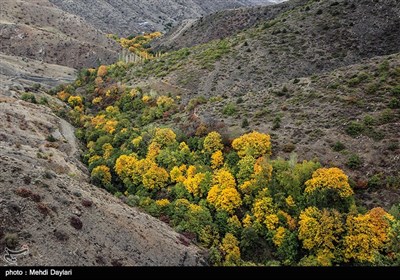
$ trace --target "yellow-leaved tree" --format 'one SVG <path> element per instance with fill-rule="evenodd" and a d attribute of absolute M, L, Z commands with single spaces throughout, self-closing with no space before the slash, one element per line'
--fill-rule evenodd
<path fill-rule="evenodd" d="M 113 134 L 115 132 L 117 124 L 118 124 L 118 121 L 114 120 L 109 120 L 104 124 L 103 129 L 110 134 Z"/>
<path fill-rule="evenodd" d="M 231 233 L 227 233 L 223 239 L 220 248 L 223 253 L 225 257 L 224 265 L 228 265 L 228 266 L 240 264 L 240 260 L 241 256 L 240 252 L 239 243 L 235 236 Z"/>
<path fill-rule="evenodd" d="M 315 255 L 320 265 L 331 266 L 333 261 L 341 259 L 341 253 L 340 248 L 341 240 L 341 236 L 344 231 L 344 227 L 341 214 L 336 210 L 329 210 L 325 209 L 321 210 L 315 207 L 309 207 L 302 211 L 299 217 L 299 225 L 298 238 L 302 241 L 304 249 L 309 250 L 310 254 Z"/>
<path fill-rule="evenodd" d="M 205 151 L 211 154 L 219 150 L 222 150 L 224 146 L 223 147 L 221 135 L 217 132 L 213 131 L 214 132 L 211 132 L 205 137 L 204 142 L 204 151 Z"/>
<path fill-rule="evenodd" d="M 156 158 L 159 154 L 161 150 L 161 148 L 160 144 L 156 142 L 152 142 L 148 147 L 148 151 L 146 157 L 149 160 L 155 162 Z"/>
<path fill-rule="evenodd" d="M 170 176 L 172 181 L 175 182 L 184 182 L 185 180 L 184 174 L 178 166 L 174 166 L 170 172 Z"/>
<path fill-rule="evenodd" d="M 169 175 L 167 171 L 163 168 L 159 167 L 156 165 L 152 165 L 143 175 L 143 184 L 146 188 L 151 190 L 156 189 L 160 189 L 164 188 L 167 184 L 169 179 Z"/>
<path fill-rule="evenodd" d="M 250 133 L 242 135 L 242 136 L 236 139 L 232 143 L 232 147 L 237 151 L 238 155 L 242 158 L 246 156 L 251 156 L 255 158 L 265 155 L 271 155 L 271 148 L 270 135 L 261 133 L 255 131 Z"/>
<path fill-rule="evenodd" d="M 77 106 L 82 106 L 83 102 L 82 98 L 79 96 L 71 96 L 68 98 L 68 102 L 73 108 Z"/>
<path fill-rule="evenodd" d="M 133 174 L 137 164 L 138 160 L 136 155 L 132 154 L 133 155 L 122 155 L 117 159 L 114 167 L 115 171 L 122 180 L 126 178 L 130 178 Z"/>
<path fill-rule="evenodd" d="M 158 97 L 156 102 L 158 107 L 165 111 L 169 110 L 174 104 L 174 99 L 170 97 L 165 96 L 162 96 Z"/>
<path fill-rule="evenodd" d="M 183 182 L 184 185 L 188 192 L 192 194 L 196 197 L 198 197 L 202 195 L 200 187 L 201 181 L 205 178 L 205 174 L 201 173 L 196 173 L 196 169 L 195 166 L 189 166 L 187 170 L 187 177 Z"/>
<path fill-rule="evenodd" d="M 276 213 L 276 208 L 271 197 L 267 196 L 263 196 L 265 197 L 260 197 L 255 200 L 252 211 L 255 218 L 257 222 L 261 224 L 265 224 L 268 230 L 273 231 L 271 230 L 275 230 L 279 222 L 279 219 Z"/>
<path fill-rule="evenodd" d="M 374 263 L 376 257 L 379 252 L 389 240 L 389 236 L 390 222 L 395 219 L 382 208 L 375 208 L 363 215 L 349 215 L 346 220 L 347 234 L 344 238 L 344 253 L 345 261 L 354 260 L 361 263 Z"/>
<path fill-rule="evenodd" d="M 340 197 L 344 198 L 352 196 L 354 193 L 350 186 L 348 182 L 348 177 L 341 169 L 333 167 L 335 168 L 320 168 L 315 171 L 312 175 L 311 179 L 305 182 L 305 192 L 309 194 L 319 191 L 324 190 L 332 190 L 337 191 Z"/>
<path fill-rule="evenodd" d="M 236 183 L 234 177 L 228 170 L 222 169 L 215 172 L 213 176 L 213 186 L 208 193 L 207 197 L 207 201 L 214 205 L 217 210 L 222 210 L 232 214 L 234 211 L 236 209 L 242 205 L 242 201 L 239 193 L 236 189 Z"/>
<path fill-rule="evenodd" d="M 103 65 L 102 65 L 98 68 L 97 75 L 99 77 L 105 77 L 103 76 L 107 75 L 107 66 Z"/>
<path fill-rule="evenodd" d="M 103 158 L 107 160 L 108 159 L 110 158 L 113 153 L 113 148 L 111 144 L 109 143 L 107 143 L 102 146 L 103 154 Z"/>
<path fill-rule="evenodd" d="M 105 186 L 108 186 L 111 182 L 111 175 L 109 167 L 108 167 L 104 165 L 101 165 L 94 168 L 91 173 L 91 178 L 93 182 L 97 184 L 101 184 Z"/>
<path fill-rule="evenodd" d="M 153 144 L 154 142 L 158 144 L 159 144 L 161 148 L 174 144 L 176 141 L 176 134 L 169 128 L 157 128 L 153 139 Z"/>
<path fill-rule="evenodd" d="M 211 167 L 214 169 L 216 169 L 222 166 L 224 161 L 224 159 L 222 151 L 218 150 L 219 151 L 214 152 L 211 157 Z"/>

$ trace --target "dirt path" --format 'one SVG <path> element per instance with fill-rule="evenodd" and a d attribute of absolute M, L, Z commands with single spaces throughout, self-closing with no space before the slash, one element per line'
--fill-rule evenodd
<path fill-rule="evenodd" d="M 182 23 L 172 35 L 170 36 L 169 37 L 164 44 L 168 45 L 173 43 L 174 42 L 176 38 L 180 37 L 183 32 L 193 25 L 193 23 L 197 20 L 195 19 L 189 19 L 182 22 Z"/>

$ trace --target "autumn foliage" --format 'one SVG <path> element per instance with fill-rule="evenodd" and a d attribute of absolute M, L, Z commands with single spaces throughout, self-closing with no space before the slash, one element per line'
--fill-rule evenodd
<path fill-rule="evenodd" d="M 238 153 L 239 157 L 251 156 L 257 158 L 264 155 L 271 155 L 271 148 L 270 137 L 269 135 L 257 132 L 253 132 L 244 135 L 236 139 L 232 142 L 232 146 Z"/>
<path fill-rule="evenodd" d="M 179 110 L 187 105 L 178 96 L 147 92 L 141 88 L 128 86 L 115 78 L 126 70 L 127 65 L 116 64 L 85 71 L 73 85 L 57 90 L 59 98 L 69 105 L 70 110 L 67 115 L 79 128 L 76 133 L 86 146 L 82 159 L 88 166 L 91 176 L 91 182 L 106 189 L 131 206 L 139 207 L 148 213 L 161 219 L 202 246 L 209 250 L 210 263 L 217 265 L 286 265 L 291 266 L 384 265 L 400 263 L 400 210 L 387 212 L 382 208 L 365 209 L 356 205 L 350 179 L 342 170 L 336 167 L 325 168 L 315 160 L 298 162 L 295 156 L 288 160 L 271 157 L 272 151 L 270 135 L 255 131 L 236 137 L 231 144 L 216 131 L 196 134 L 196 126 L 187 125 L 192 132 L 187 136 L 184 127 L 175 126 L 175 120 L 183 115 Z M 121 43 L 137 51 L 144 51 L 140 42 L 149 38 L 147 33 L 144 38 L 121 39 Z"/>

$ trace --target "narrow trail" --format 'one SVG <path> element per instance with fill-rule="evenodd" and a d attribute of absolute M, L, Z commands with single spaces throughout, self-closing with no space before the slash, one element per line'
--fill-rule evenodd
<path fill-rule="evenodd" d="M 174 34 L 169 37 L 166 41 L 165 43 L 168 45 L 168 44 L 172 44 L 177 38 L 181 36 L 181 34 L 185 31 L 190 27 L 191 27 L 196 20 L 197 19 L 188 19 L 184 21 L 183 21 L 181 25 L 178 27 L 176 31 L 174 31 Z"/>

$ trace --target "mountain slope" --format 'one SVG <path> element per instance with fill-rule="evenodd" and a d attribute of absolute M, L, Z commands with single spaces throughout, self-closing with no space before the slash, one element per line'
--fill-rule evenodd
<path fill-rule="evenodd" d="M 398 81 L 397 75 L 392 81 L 379 79 L 380 73 L 365 64 L 367 74 L 358 74 L 363 68 L 363 64 L 375 57 L 400 52 L 398 41 L 400 37 L 400 2 L 387 0 L 374 2 L 366 1 L 310 1 L 303 6 L 299 6 L 280 14 L 268 21 L 234 36 L 170 53 L 146 64 L 134 66 L 128 75 L 131 85 L 147 85 L 162 93 L 174 92 L 182 97 L 183 104 L 198 104 L 193 112 L 193 105 L 188 105 L 188 116 L 180 117 L 183 130 L 193 134 L 200 123 L 210 129 L 225 130 L 226 138 L 232 138 L 251 128 L 270 133 L 273 126 L 278 155 L 287 156 L 294 148 L 302 160 L 316 156 L 329 165 L 334 162 L 356 177 L 365 180 L 377 172 L 398 176 L 398 165 L 394 156 L 380 164 L 381 152 L 398 135 L 392 130 L 398 122 L 398 109 L 389 103 L 399 97 L 390 93 Z M 377 153 L 370 157 L 367 152 L 359 149 L 359 140 L 353 141 L 346 131 L 352 121 L 361 122 L 363 118 L 371 114 L 378 119 L 387 112 L 391 115 L 389 125 L 382 126 L 382 133 L 368 136 L 368 145 Z M 343 139 L 349 152 L 340 157 L 333 153 L 329 139 Z M 364 164 L 353 170 L 346 165 L 353 153 L 366 158 Z M 349 98 L 348 110 L 341 112 L 342 107 L 332 107 L 332 100 L 340 99 L 339 94 L 345 95 L 343 103 Z M 361 89 L 378 94 L 382 93 L 382 100 L 376 100 L 356 90 L 361 82 L 366 84 Z M 337 79 L 335 69 L 359 63 L 353 71 L 340 69 L 341 75 L 349 78 L 344 82 Z M 398 55 L 390 59 L 388 73 L 398 73 Z M 331 102 L 320 106 L 320 98 L 325 98 L 323 92 L 331 86 L 336 89 L 329 92 L 326 98 Z M 317 83 L 317 88 L 311 87 L 314 81 L 326 75 L 333 81 Z M 241 130 L 244 115 L 248 119 L 249 127 Z M 385 57 L 376 60 L 385 69 Z M 324 140 L 314 148 L 310 148 L 317 139 Z M 316 115 L 313 107 L 327 111 Z M 303 89 L 296 88 L 299 81 L 304 81 Z M 303 108 L 302 100 L 314 106 Z M 209 100 L 206 105 L 202 105 L 204 98 Z M 335 130 L 325 134 L 327 128 Z M 231 107 L 232 117 L 227 116 Z M 331 115 L 330 119 L 324 118 L 327 114 Z M 193 118 L 197 124 L 189 123 Z M 296 117 L 298 110 L 303 114 Z M 246 107 L 242 103 L 247 98 Z M 296 150 L 297 142 L 301 146 Z M 318 148 L 320 144 L 325 148 Z"/>
<path fill-rule="evenodd" d="M 166 0 L 157 0 L 145 1 L 141 0 L 127 1 L 120 0 L 114 1 L 106 0 L 84 1 L 68 0 L 70 1 L 56 0 L 49 0 L 60 8 L 68 12 L 79 16 L 106 33 L 111 33 L 123 36 L 127 36 L 144 31 L 162 31 L 182 20 L 190 18 L 196 18 L 220 10 L 252 5 L 267 4 L 277 2 L 266 0 L 222 0 L 216 1 L 192 0 L 188 1 Z"/>
<path fill-rule="evenodd" d="M 91 67 L 97 66 L 102 63 L 106 64 L 115 62 L 118 56 L 119 46 L 114 42 L 106 37 L 103 33 L 76 16 L 71 14 L 66 13 L 52 5 L 47 0 L 31 1 L 20 1 L 4 0 L 0 12 L 0 46 L 1 50 L 4 54 L 30 58 L 48 63 L 57 64 L 74 68 Z"/>
<path fill-rule="evenodd" d="M 206 264 L 201 250 L 194 246 L 185 238 L 160 221 L 129 206 L 105 191 L 88 183 L 87 170 L 78 159 L 79 147 L 75 139 L 72 126 L 54 115 L 48 107 L 25 102 L 9 96 L 13 92 L 9 91 L 0 95 L 0 118 L 1 122 L 0 143 L 0 251 L 5 252 L 5 246 L 11 249 L 18 249 L 25 243 L 29 248 L 29 255 L 17 257 L 19 265 L 30 266 L 129 266 L 165 266 L 202 265 Z M 2 257 L 0 263 L 4 266 L 8 265 Z"/>
<path fill-rule="evenodd" d="M 168 55 L 143 67 L 135 70 L 138 75 L 149 73 L 161 76 L 168 75 L 168 80 L 200 94 L 207 95 L 227 92 L 231 94 L 238 91 L 260 90 L 272 83 L 332 70 L 338 67 L 356 63 L 365 58 L 394 53 L 400 51 L 400 47 L 397 42 L 400 37 L 400 5 L 399 1 L 385 0 L 384 6 L 381 2 L 359 1 L 328 1 L 316 2 L 295 8 L 277 16 L 263 24 L 221 41 L 215 41 L 192 48 L 189 53 L 180 59 L 178 69 L 170 74 L 171 70 L 166 67 L 160 67 L 164 64 L 168 65 Z"/>
<path fill-rule="evenodd" d="M 274 18 L 279 14 L 292 9 L 297 6 L 305 4 L 309 0 L 296 0 L 287 2 L 277 5 L 273 5 L 241 8 L 221 11 L 195 19 L 186 20 L 172 29 L 162 37 L 152 42 L 153 49 L 165 51 L 174 50 L 186 47 L 190 47 L 208 42 L 217 39 L 222 39 L 254 26 L 260 23 Z"/>

